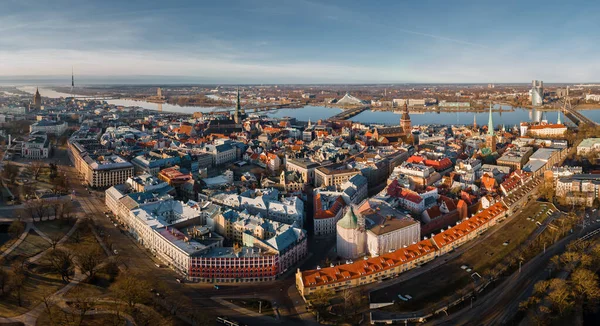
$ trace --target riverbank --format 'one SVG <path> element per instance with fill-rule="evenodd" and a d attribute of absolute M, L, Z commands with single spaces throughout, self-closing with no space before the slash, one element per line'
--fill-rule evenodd
<path fill-rule="evenodd" d="M 473 123 L 485 124 L 489 119 L 489 107 L 481 110 L 472 108 L 456 109 L 446 109 L 422 108 L 411 108 L 409 111 L 413 125 L 451 124 L 456 125 L 473 125 Z M 493 120 L 496 125 L 505 125 L 507 129 L 518 125 L 522 122 L 538 121 L 542 120 L 542 111 L 555 111 L 544 114 L 550 122 L 557 121 L 559 108 L 533 109 L 496 104 L 493 108 Z M 282 108 L 265 111 L 259 111 L 255 114 L 264 115 L 271 118 L 278 118 L 289 117 L 294 118 L 298 121 L 312 121 L 325 120 L 343 111 L 340 106 L 307 104 L 300 108 Z M 190 115 L 196 112 L 208 113 L 222 109 L 217 107 L 185 107 L 168 104 L 153 103 L 142 100 L 135 100 L 116 99 L 106 100 L 107 104 L 129 107 L 137 107 L 151 111 L 156 112 Z M 373 124 L 398 125 L 402 111 L 397 108 L 371 108 L 350 119 L 356 123 Z M 582 114 L 595 121 L 600 123 L 600 109 L 594 109 L 588 105 L 586 110 L 582 110 Z M 61 93 L 45 88 L 39 88 L 41 95 L 48 98 L 56 98 L 70 96 L 69 94 Z M 36 87 L 26 86 L 18 89 L 31 94 L 35 93 Z M 247 114 L 254 114 L 254 109 L 246 109 Z"/>

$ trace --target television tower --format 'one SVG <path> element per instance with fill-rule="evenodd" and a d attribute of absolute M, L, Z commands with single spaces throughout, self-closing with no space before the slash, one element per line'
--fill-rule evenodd
<path fill-rule="evenodd" d="M 74 70 L 72 65 L 72 77 L 71 92 L 73 98 L 75 97 L 74 94 L 73 89 L 74 91 Z"/>

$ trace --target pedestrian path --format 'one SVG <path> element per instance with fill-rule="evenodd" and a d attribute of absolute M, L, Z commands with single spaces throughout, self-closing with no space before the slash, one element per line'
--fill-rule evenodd
<path fill-rule="evenodd" d="M 2 253 L 0 254 L 0 258 L 4 258 L 7 256 L 22 243 L 29 233 L 29 232 L 32 228 L 32 223 L 27 223 L 24 231 L 16 241 L 6 250 Z"/>
<path fill-rule="evenodd" d="M 7 323 L 15 323 L 20 322 L 27 326 L 30 325 L 35 326 L 38 318 L 44 311 L 44 303 L 40 303 L 29 311 L 21 315 L 13 317 L 0 317 L 0 324 Z M 75 274 L 68 284 L 55 292 L 50 298 L 50 302 L 54 304 L 60 302 L 63 298 L 64 294 L 81 282 L 86 277 L 76 268 Z M 52 240 L 32 223 L 28 223 L 26 229 L 22 235 L 23 239 L 28 233 L 32 228 L 41 237 L 52 244 Z M 82 220 L 83 219 L 78 219 L 71 229 L 60 239 L 57 245 L 61 245 L 75 232 Z M 38 261 L 47 251 L 52 249 L 52 247 L 34 256 L 27 259 L 25 263 L 29 264 Z M 21 241 L 17 241 L 15 248 L 24 240 L 21 239 Z M 14 249 L 12 245 L 7 251 L 11 251 Z"/>
<path fill-rule="evenodd" d="M 276 322 L 283 323 L 283 321 L 270 317 L 266 316 L 245 308 L 241 307 L 230 302 L 226 300 L 221 297 L 211 297 L 211 300 L 213 300 L 224 306 L 225 306 L 241 314 L 249 316 L 254 318 L 258 321 L 262 320 L 266 322 L 271 324 Z M 236 296 L 236 299 L 249 298 L 256 298 L 253 296 Z"/>

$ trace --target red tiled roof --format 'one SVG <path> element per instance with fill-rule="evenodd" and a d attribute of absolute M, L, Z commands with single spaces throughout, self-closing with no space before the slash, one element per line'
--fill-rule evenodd
<path fill-rule="evenodd" d="M 528 128 L 531 130 L 539 130 L 548 128 L 551 129 L 556 129 L 565 128 L 566 130 L 566 126 L 562 124 L 547 124 L 543 125 L 535 125 Z"/>
<path fill-rule="evenodd" d="M 319 209 L 315 209 L 314 215 L 314 219 L 323 219 L 330 218 L 336 216 L 339 211 L 345 206 L 345 202 L 341 196 L 339 196 L 331 206 L 329 209 L 325 210 Z M 321 201 L 321 196 L 322 195 L 318 194 L 315 197 L 315 201 L 317 200 Z"/>
<path fill-rule="evenodd" d="M 395 267 L 409 262 L 435 252 L 435 248 L 430 240 L 424 240 L 417 243 L 391 253 L 387 253 L 377 257 L 373 257 L 365 260 L 360 260 L 350 264 L 341 265 L 314 270 L 310 270 L 302 272 L 302 281 L 305 287 L 309 287 L 331 283 L 340 282 L 361 277 L 371 274 L 391 269 Z"/>
<path fill-rule="evenodd" d="M 387 190 L 387 194 L 393 197 L 404 199 L 418 204 L 422 202 L 423 198 L 417 193 L 408 189 L 401 187 L 396 179 L 388 185 Z"/>
<path fill-rule="evenodd" d="M 408 163 L 422 163 L 424 160 L 424 158 L 420 156 L 414 156 L 414 155 L 410 157 L 407 160 Z"/>
<path fill-rule="evenodd" d="M 506 210 L 505 206 L 499 202 L 481 212 L 451 228 L 436 235 L 432 239 L 437 247 L 437 248 L 441 248 L 456 241 L 481 227 L 483 225 L 503 214 Z"/>

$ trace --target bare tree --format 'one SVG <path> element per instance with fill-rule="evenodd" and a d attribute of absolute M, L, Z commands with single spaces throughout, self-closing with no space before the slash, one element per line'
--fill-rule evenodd
<path fill-rule="evenodd" d="M 56 247 L 62 238 L 63 237 L 62 234 L 53 234 L 49 236 L 51 246 L 53 250 L 57 248 Z"/>
<path fill-rule="evenodd" d="M 43 162 L 37 161 L 32 161 L 28 166 L 28 171 L 31 173 L 35 180 L 39 180 L 38 179 L 43 169 L 47 167 L 45 165 Z"/>
<path fill-rule="evenodd" d="M 109 277 L 109 279 L 112 283 L 117 276 L 118 276 L 119 272 L 119 256 L 112 256 L 108 258 L 107 262 L 104 266 L 104 271 Z"/>
<path fill-rule="evenodd" d="M 46 259 L 49 265 L 56 273 L 60 274 L 63 281 L 68 282 L 73 271 L 74 267 L 73 260 L 73 256 L 65 250 L 57 249 L 53 249 L 46 255 L 47 257 Z"/>
<path fill-rule="evenodd" d="M 62 205 L 62 200 L 57 199 L 59 198 L 55 198 L 49 201 L 48 200 L 48 204 L 49 208 L 51 208 L 54 214 L 54 218 L 56 219 L 59 218 L 59 214 L 61 210 Z"/>
<path fill-rule="evenodd" d="M 54 325 L 53 315 L 52 313 L 53 299 L 53 291 L 48 289 L 49 290 L 45 290 L 42 294 L 42 302 L 43 300 L 44 307 L 49 317 L 51 326 L 52 325 Z"/>
<path fill-rule="evenodd" d="M 61 206 L 60 207 L 60 218 L 67 218 L 67 219 L 71 217 L 71 214 L 73 210 L 73 206 L 72 202 L 68 199 L 62 199 L 60 202 Z"/>
<path fill-rule="evenodd" d="M 23 208 L 20 208 L 13 210 L 12 215 L 13 219 L 17 220 L 18 221 L 22 221 L 23 219 L 23 218 L 27 217 L 27 213 Z"/>
<path fill-rule="evenodd" d="M 17 220 L 14 220 L 10 225 L 8 229 L 8 232 L 12 239 L 13 238 L 18 238 L 24 232 L 25 228 L 25 223 Z"/>
<path fill-rule="evenodd" d="M 120 275 L 112 285 L 113 291 L 118 298 L 126 303 L 132 309 L 137 303 L 143 303 L 149 300 L 150 296 L 150 285 L 145 279 L 134 273 L 124 275 Z"/>
<path fill-rule="evenodd" d="M 571 289 L 567 284 L 565 280 L 559 279 L 550 280 L 548 296 L 547 297 L 555 308 L 558 309 L 560 316 L 562 314 L 573 306 L 572 293 Z"/>
<path fill-rule="evenodd" d="M 35 216 L 41 221 L 47 210 L 47 201 L 44 199 L 39 199 L 31 202 L 32 204 L 32 208 Z"/>
<path fill-rule="evenodd" d="M 77 326 L 81 325 L 87 312 L 93 309 L 96 305 L 96 298 L 90 297 L 85 294 L 81 292 L 76 292 L 75 296 L 73 299 L 72 303 L 74 310 L 73 309 L 74 318 L 75 320 L 75 314 L 79 316 Z"/>
<path fill-rule="evenodd" d="M 99 270 L 101 265 L 105 260 L 105 256 L 103 252 L 99 248 L 95 247 L 88 247 L 80 250 L 76 256 L 77 258 L 77 264 L 81 271 L 88 276 L 89 281 L 93 280 L 96 274 Z"/>
<path fill-rule="evenodd" d="M 344 302 L 344 306 L 345 312 L 348 312 L 348 307 L 352 305 L 352 302 L 354 294 L 352 290 L 350 289 L 344 289 L 342 293 L 342 295 Z"/>
<path fill-rule="evenodd" d="M 330 300 L 334 297 L 335 293 L 332 290 L 328 289 L 319 289 L 313 293 L 312 297 L 310 300 L 313 305 L 318 309 L 325 308 L 323 307 L 329 306 L 330 302 Z"/>
<path fill-rule="evenodd" d="M 570 278 L 570 282 L 573 286 L 573 288 L 578 297 L 589 300 L 594 300 L 600 298 L 600 289 L 598 286 L 598 276 L 593 272 L 587 269 L 582 268 L 578 268 L 571 274 Z"/>
<path fill-rule="evenodd" d="M 5 290 L 6 286 L 10 283 L 10 275 L 4 268 L 0 267 L 0 294 L 3 295 L 5 294 Z"/>
<path fill-rule="evenodd" d="M 117 298 L 113 298 L 114 301 L 112 305 L 111 304 L 112 308 L 116 313 L 115 314 L 111 314 L 112 318 L 111 317 L 110 321 L 113 326 L 121 326 L 123 323 L 123 316 L 122 318 L 120 314 L 121 308 L 121 304 Z"/>
<path fill-rule="evenodd" d="M 20 172 L 20 170 L 18 166 L 13 164 L 9 161 L 8 160 L 5 164 L 4 162 L 2 174 L 4 178 L 9 179 L 12 184 L 14 184 L 16 179 Z"/>
<path fill-rule="evenodd" d="M 24 216 L 26 216 L 30 218 L 35 221 L 36 215 L 37 217 L 36 210 L 36 204 L 34 200 L 30 200 L 30 201 L 25 202 L 22 209 L 23 209 Z"/>
<path fill-rule="evenodd" d="M 10 275 L 11 284 L 11 288 L 16 291 L 17 295 L 18 305 L 22 307 L 22 292 L 25 285 L 25 282 L 27 278 L 26 271 L 24 265 L 24 260 L 19 259 L 14 261 L 11 265 L 11 269 L 12 275 Z"/>

